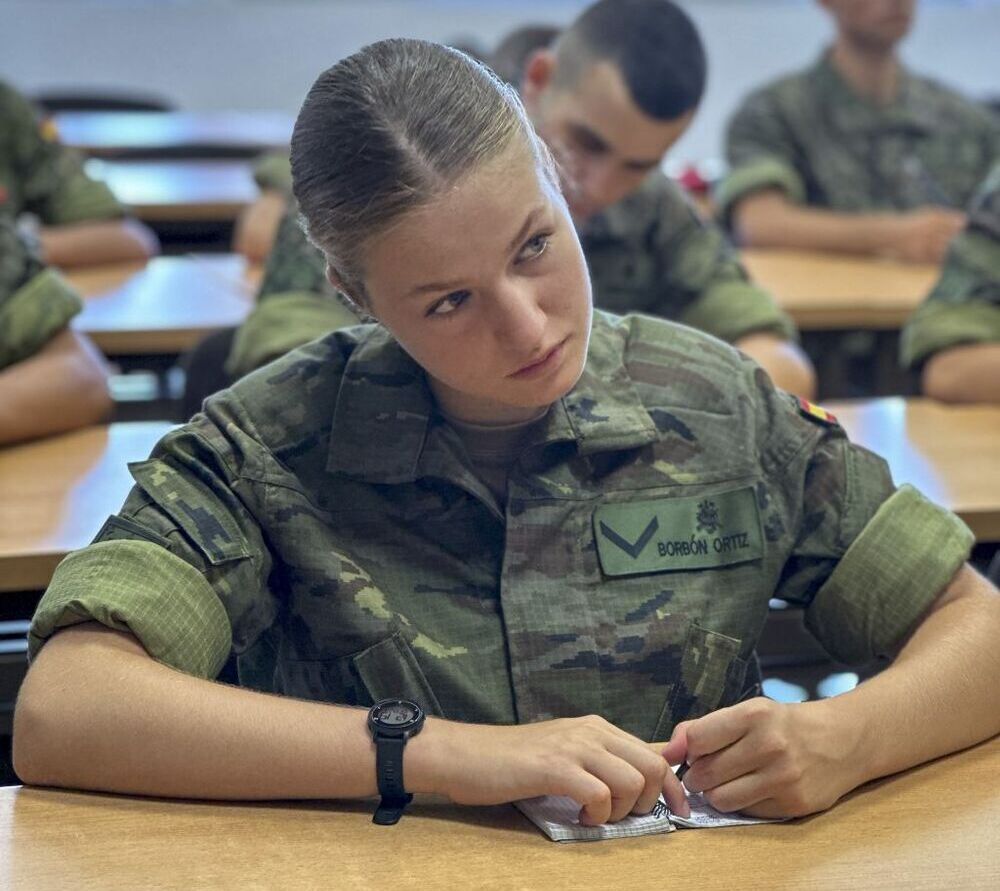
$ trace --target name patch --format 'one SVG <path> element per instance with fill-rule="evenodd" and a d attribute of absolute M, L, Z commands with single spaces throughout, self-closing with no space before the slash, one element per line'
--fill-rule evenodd
<path fill-rule="evenodd" d="M 746 487 L 708 495 L 606 504 L 596 509 L 593 516 L 594 534 L 602 570 L 606 576 L 615 576 L 719 567 L 760 559 L 764 553 L 763 538 L 754 487 Z"/>

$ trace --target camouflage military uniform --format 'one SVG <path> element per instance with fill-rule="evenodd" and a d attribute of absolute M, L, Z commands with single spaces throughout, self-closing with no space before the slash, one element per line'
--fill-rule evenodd
<path fill-rule="evenodd" d="M 434 714 L 465 721 L 511 723 L 596 712 L 643 739 L 666 738 L 676 722 L 731 703 L 740 696 L 772 595 L 805 604 L 808 626 L 835 656 L 861 662 L 895 647 L 966 558 L 973 538 L 962 522 L 906 486 L 894 491 L 884 461 L 848 443 L 841 429 L 811 420 L 756 365 L 726 344 L 685 327 L 643 316 L 617 318 L 597 313 L 586 367 L 579 383 L 536 424 L 509 476 L 505 504 L 477 477 L 457 435 L 436 411 L 422 369 L 377 325 L 343 329 L 286 356 L 207 400 L 205 412 L 161 441 L 150 460 L 130 466 L 138 486 L 91 546 L 61 563 L 33 621 L 29 639 L 34 654 L 55 628 L 93 619 L 134 633 L 153 657 L 194 675 L 213 677 L 232 650 L 240 655 L 241 682 L 304 698 L 361 705 L 386 696 L 411 696 Z"/>
<path fill-rule="evenodd" d="M 715 195 L 720 214 L 726 218 L 740 198 L 763 188 L 779 188 L 794 202 L 848 212 L 884 210 L 902 211 L 925 205 L 964 207 L 1000 152 L 1000 121 L 989 111 L 934 82 L 903 71 L 898 100 L 882 108 L 857 95 L 838 74 L 825 54 L 810 70 L 784 78 L 750 95 L 730 122 L 727 134 L 727 157 L 731 169 Z"/>
<path fill-rule="evenodd" d="M 940 279 L 925 302 L 911 318 L 903 330 L 901 341 L 901 356 L 903 364 L 909 367 L 916 366 L 940 350 L 963 343 L 1000 342 L 1000 162 L 998 162 L 972 201 L 967 228 L 951 244 Z"/>
<path fill-rule="evenodd" d="M 34 354 L 62 329 L 81 308 L 80 300 L 65 281 L 54 270 L 46 269 L 20 237 L 11 218 L 0 214 L 0 370 Z"/>
<path fill-rule="evenodd" d="M 767 293 L 750 283 L 721 230 L 698 219 L 677 187 L 661 173 L 654 173 L 637 191 L 590 221 L 579 234 L 592 278 L 595 305 L 613 312 L 642 312 L 678 321 L 732 342 L 751 332 L 772 331 L 790 339 L 796 336 L 794 325 Z M 289 215 L 281 223 L 255 309 L 237 336 L 229 366 L 231 373 L 243 374 L 293 347 L 336 327 L 352 323 L 325 278 L 325 263 Z"/>
<path fill-rule="evenodd" d="M 84 173 L 80 160 L 74 152 L 44 136 L 31 106 L 11 88 L 0 82 L 0 213 L 16 217 L 23 213 L 33 213 L 45 224 L 67 224 L 89 220 L 121 217 L 125 212 L 105 184 L 92 179 Z"/>

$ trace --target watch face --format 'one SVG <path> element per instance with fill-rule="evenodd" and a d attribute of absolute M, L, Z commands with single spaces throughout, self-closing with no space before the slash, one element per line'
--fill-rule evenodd
<path fill-rule="evenodd" d="M 381 727 L 386 729 L 393 728 L 403 728 L 407 729 L 421 719 L 422 715 L 420 708 L 416 704 L 406 700 L 387 700 L 378 704 L 373 708 L 371 718 Z"/>
<path fill-rule="evenodd" d="M 416 718 L 416 712 L 409 704 L 400 702 L 387 705 L 381 709 L 378 716 L 379 722 L 388 725 L 398 726 L 408 723 Z"/>

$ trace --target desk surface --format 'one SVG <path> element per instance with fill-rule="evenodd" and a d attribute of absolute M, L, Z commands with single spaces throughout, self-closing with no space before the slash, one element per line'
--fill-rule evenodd
<path fill-rule="evenodd" d="M 89 428 L 27 444 L 0 449 L 0 591 L 44 590 L 57 563 L 70 551 L 88 544 L 109 515 L 118 510 L 133 485 L 126 463 L 145 459 L 158 439 L 172 427 L 166 422 L 135 422 Z"/>
<path fill-rule="evenodd" d="M 251 162 L 240 160 L 191 160 L 107 161 L 92 159 L 85 164 L 90 175 L 107 183 L 118 199 L 135 216 L 147 222 L 234 221 L 243 209 L 257 198 L 259 190 L 253 178 Z"/>
<path fill-rule="evenodd" d="M 147 264 L 125 263 L 69 271 L 65 276 L 85 298 L 84 311 L 72 321 L 74 328 L 88 334 L 107 356 L 138 355 L 177 355 L 195 345 L 206 335 L 220 329 L 241 324 L 252 307 L 254 283 L 259 272 L 238 255 L 207 254 L 156 258 Z"/>
<path fill-rule="evenodd" d="M 883 398 L 879 399 L 825 403 L 825 407 L 835 414 L 852 439 L 888 460 L 895 483 L 911 482 L 930 498 L 954 511 L 970 526 L 979 541 L 1000 541 L 1000 406 L 950 406 L 924 399 Z"/>
<path fill-rule="evenodd" d="M 157 112 L 121 112 L 65 111 L 51 116 L 61 141 L 91 155 L 103 157 L 119 157 L 138 152 L 148 155 L 160 151 L 171 154 L 217 150 L 239 153 L 249 157 L 271 150 L 287 150 L 294 123 L 294 115 L 275 111 Z"/>
<path fill-rule="evenodd" d="M 549 841 L 511 807 L 467 808 L 418 800 L 397 827 L 374 827 L 368 803 L 237 805 L 166 801 L 13 787 L 0 789 L 0 885 L 44 891 L 69 887 L 134 888 L 397 888 L 401 889 L 514 888 L 627 888 L 768 889 L 772 891 L 867 889 L 938 891 L 943 888 L 992 889 L 1000 886 L 1000 739 L 866 787 L 824 814 L 790 823 L 710 830 L 688 830 L 643 838 L 563 845 Z"/>
<path fill-rule="evenodd" d="M 933 265 L 915 265 L 870 258 L 814 252 L 757 249 L 742 251 L 742 260 L 751 277 L 768 290 L 802 330 L 846 329 L 899 329 L 922 301 L 937 280 L 939 268 Z"/>

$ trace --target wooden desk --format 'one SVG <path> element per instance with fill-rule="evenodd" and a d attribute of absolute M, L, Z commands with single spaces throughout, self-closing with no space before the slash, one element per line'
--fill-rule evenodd
<path fill-rule="evenodd" d="M 107 356 L 178 355 L 196 344 L 206 335 L 222 328 L 240 325 L 252 307 L 254 286 L 259 272 L 238 255 L 205 255 L 155 258 L 146 265 L 130 263 L 72 270 L 66 276 L 85 298 L 85 309 L 72 321 L 75 328 L 89 335 Z"/>
<path fill-rule="evenodd" d="M 61 141 L 89 155 L 108 158 L 139 154 L 146 156 L 193 155 L 206 152 L 251 157 L 267 151 L 288 149 L 295 115 L 273 111 L 157 112 L 110 112 L 66 111 L 51 116 Z"/>
<path fill-rule="evenodd" d="M 873 785 L 847 798 L 825 814 L 789 823 L 713 830 L 689 830 L 643 838 L 563 845 L 549 841 L 511 807 L 465 808 L 417 800 L 398 825 L 389 829 L 371 824 L 371 803 L 238 805 L 179 802 L 12 787 L 0 789 L 0 884 L 37 891 L 68 888 L 265 888 L 480 889 L 683 888 L 716 891 L 742 889 L 781 891 L 864 889 L 939 891 L 943 888 L 995 889 L 1000 881 L 1000 741 L 996 740 Z"/>
<path fill-rule="evenodd" d="M 930 498 L 954 511 L 969 525 L 980 542 L 1000 542 L 1000 406 L 950 406 L 924 399 L 883 398 L 879 399 L 825 403 L 825 407 L 835 414 L 852 440 L 879 454 L 888 461 L 895 483 L 912 483 Z"/>
<path fill-rule="evenodd" d="M 898 330 L 938 280 L 939 268 L 932 265 L 914 265 L 870 258 L 814 252 L 757 249 L 742 251 L 742 260 L 752 278 L 772 293 L 779 304 L 793 319 L 801 330 L 857 329 Z"/>
<path fill-rule="evenodd" d="M 146 459 L 156 441 L 173 426 L 164 422 L 143 422 L 94 427 L 30 443 L 0 449 L 0 591 L 41 590 L 47 586 L 55 566 L 69 551 L 88 545 L 108 516 L 118 510 L 133 485 L 126 463 Z M 4 885 L 0 865 L 0 888 Z"/>
<path fill-rule="evenodd" d="M 105 161 L 92 159 L 85 164 L 90 175 L 107 183 L 118 199 L 133 215 L 147 222 L 167 222 L 234 221 L 243 209 L 257 198 L 259 191 L 252 174 L 252 163 L 240 160 L 167 160 L 145 161 Z"/>

